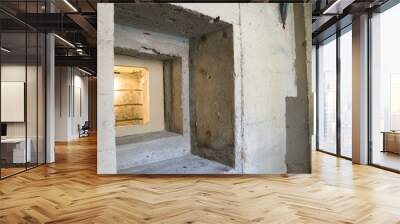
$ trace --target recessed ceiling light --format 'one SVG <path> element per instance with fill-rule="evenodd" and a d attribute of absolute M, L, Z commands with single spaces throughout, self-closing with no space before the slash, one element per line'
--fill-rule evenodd
<path fill-rule="evenodd" d="M 53 35 L 58 38 L 58 39 L 62 41 L 66 44 L 73 48 L 75 48 L 75 44 L 74 46 L 73 44 L 62 37 L 56 34 Z"/>
<path fill-rule="evenodd" d="M 74 12 L 78 12 L 78 10 L 67 0 L 63 0 L 65 4 L 67 4 Z"/>
<path fill-rule="evenodd" d="M 90 76 L 91 76 L 93 75 L 89 72 L 85 70 L 78 67 L 78 71 L 79 70 L 84 73 Z"/>
<path fill-rule="evenodd" d="M 9 53 L 11 52 L 12 51 L 4 47 L 1 47 L 1 51 L 8 53 Z"/>
<path fill-rule="evenodd" d="M 336 0 L 321 13 L 325 15 L 328 14 L 342 14 L 344 9 L 346 8 L 354 2 L 356 0 Z"/>

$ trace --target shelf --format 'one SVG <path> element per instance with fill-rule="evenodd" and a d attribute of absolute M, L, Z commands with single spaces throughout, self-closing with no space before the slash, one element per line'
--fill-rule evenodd
<path fill-rule="evenodd" d="M 115 107 L 126 106 L 145 106 L 142 104 L 118 104 L 114 105 Z"/>
<path fill-rule="evenodd" d="M 120 120 L 116 120 L 119 122 L 123 122 L 136 121 L 141 121 L 144 119 L 142 118 L 136 118 L 134 119 Z"/>
<path fill-rule="evenodd" d="M 142 92 L 145 90 L 139 89 L 117 89 L 113 91 L 138 91 Z"/>

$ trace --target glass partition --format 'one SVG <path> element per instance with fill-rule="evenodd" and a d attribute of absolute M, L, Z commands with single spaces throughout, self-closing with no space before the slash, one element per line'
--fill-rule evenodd
<path fill-rule="evenodd" d="M 400 31 L 396 28 L 400 19 L 400 4 L 399 4 L 381 13 L 374 15 L 371 19 L 371 34 L 372 43 L 371 56 L 372 60 L 371 85 L 371 106 L 370 117 L 371 123 L 370 128 L 372 144 L 371 155 L 371 162 L 376 165 L 395 170 L 400 171 L 400 65 L 399 61 L 400 43 Z"/>
<path fill-rule="evenodd" d="M 317 104 L 318 110 L 318 144 L 317 149 L 336 154 L 336 106 L 336 80 L 337 76 L 336 67 L 336 36 L 333 36 L 323 43 L 320 44 L 318 48 L 318 90 L 318 100 Z"/>
<path fill-rule="evenodd" d="M 37 166 L 41 164 L 45 163 L 45 61 L 46 55 L 45 48 L 46 40 L 44 34 L 27 24 L 16 19 L 11 15 L 0 11 L 0 45 L 1 49 L 0 66 L 0 88 L 1 92 L 0 103 L 1 138 L 0 151 L 0 179 L 4 178 Z M 44 1 L 37 1 L 31 2 L 19 1 L 17 5 L 13 2 L 2 3 L 0 7 L 20 13 L 28 12 L 31 13 L 38 13 L 43 11 Z"/>
<path fill-rule="evenodd" d="M 26 161 L 30 159 L 30 150 L 26 151 L 27 146 L 26 137 L 27 132 L 25 107 L 26 91 L 26 79 L 27 71 L 26 62 L 27 58 L 26 43 L 26 32 L 18 33 L 2 33 L 1 36 L 1 88 L 1 124 L 2 128 L 1 145 L 1 174 L 3 178 L 25 170 L 26 168 Z"/>

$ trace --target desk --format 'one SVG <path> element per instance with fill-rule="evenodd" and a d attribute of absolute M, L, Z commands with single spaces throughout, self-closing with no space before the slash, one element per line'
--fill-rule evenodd
<path fill-rule="evenodd" d="M 382 132 L 383 134 L 383 152 L 390 152 L 398 154 L 400 154 L 400 132 L 396 132 L 388 131 L 386 132 Z"/>
<path fill-rule="evenodd" d="M 31 162 L 31 139 L 28 138 L 26 141 L 28 143 L 25 152 L 25 138 L 7 138 L 5 139 L 1 139 L 1 153 L 2 159 L 3 159 L 8 163 L 18 164 L 21 163 Z"/>

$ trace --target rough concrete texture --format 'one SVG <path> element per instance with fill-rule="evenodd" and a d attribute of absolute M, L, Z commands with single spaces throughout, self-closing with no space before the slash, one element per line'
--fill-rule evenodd
<path fill-rule="evenodd" d="M 297 82 L 297 72 L 295 67 L 296 53 L 295 30 L 294 23 L 293 4 L 289 5 L 286 28 L 282 28 L 278 4 L 263 3 L 255 4 L 250 3 L 236 4 L 218 4 L 218 8 L 213 4 L 189 3 L 177 3 L 175 4 L 214 17 L 220 16 L 221 20 L 232 23 L 234 35 L 235 89 L 235 138 L 236 172 L 251 173 L 284 173 L 288 171 L 286 162 L 287 146 L 286 128 L 287 124 L 287 111 L 292 108 L 286 108 L 286 97 L 296 97 L 298 93 L 298 85 L 307 85 L 307 83 Z M 302 143 L 296 149 L 300 156 L 310 150 Z M 300 122 L 296 127 L 302 130 L 308 127 L 305 122 Z M 298 122 L 297 117 L 288 123 Z M 296 172 L 309 172 L 306 170 L 296 170 Z M 308 31 L 304 33 L 311 32 L 310 27 L 306 27 Z M 308 120 L 308 114 L 305 115 L 304 120 Z M 303 95 L 305 91 L 300 91 Z"/>
<path fill-rule="evenodd" d="M 312 11 L 299 4 L 293 6 L 294 18 L 304 18 L 295 20 L 295 46 L 296 58 L 295 63 L 296 75 L 297 97 L 286 97 L 286 152 L 286 161 L 288 173 L 311 173 L 311 150 L 300 150 L 303 149 L 311 149 L 310 140 L 311 142 L 309 124 L 310 120 L 304 118 L 308 118 L 308 113 L 312 113 L 312 111 L 309 112 L 308 101 L 308 80 L 309 80 L 307 67 L 309 63 L 305 63 L 307 60 L 307 48 L 312 48 L 311 47 L 311 38 L 307 37 L 305 28 L 306 24 L 311 24 L 311 16 L 305 18 L 305 10 Z"/>
<path fill-rule="evenodd" d="M 160 162 L 148 164 L 148 165 L 134 167 L 126 169 L 120 170 L 119 173 L 124 174 L 222 174 L 231 172 L 231 167 L 223 165 L 219 163 L 209 160 L 193 155 L 189 155 L 181 157 L 165 160 Z"/>
<path fill-rule="evenodd" d="M 157 132 L 139 135 L 119 137 L 117 139 L 117 158 L 118 174 L 123 169 L 139 166 L 162 161 L 164 160 L 181 157 L 190 154 L 190 146 L 188 140 L 181 135 L 165 131 Z"/>
<path fill-rule="evenodd" d="M 233 173 L 284 173 L 288 171 L 301 172 L 308 172 L 307 167 L 303 165 L 308 161 L 301 161 L 310 149 L 306 145 L 308 138 L 308 124 L 303 121 L 308 119 L 308 112 L 303 105 L 307 97 L 307 81 L 300 80 L 310 78 L 309 74 L 305 75 L 303 70 L 296 61 L 296 57 L 302 54 L 295 50 L 298 44 L 295 39 L 296 26 L 295 28 L 293 4 L 289 5 L 286 26 L 283 30 L 278 4 L 261 3 L 257 4 L 209 4 L 177 3 L 176 5 L 190 10 L 182 10 L 186 12 L 194 11 L 231 24 L 233 29 L 233 88 L 234 112 L 232 116 L 234 121 L 234 145 L 235 165 Z M 118 33 L 116 40 L 120 49 L 132 49 L 137 54 L 154 56 L 161 55 L 168 57 L 177 57 L 182 59 L 182 93 L 183 133 L 189 133 L 188 88 L 188 39 L 178 36 L 184 36 L 180 30 L 186 26 L 179 26 L 183 20 L 179 20 L 178 27 L 169 35 L 137 29 L 124 25 L 114 25 Z M 306 140 L 296 146 L 297 131 L 307 130 L 303 135 Z M 302 108 L 301 114 L 288 114 L 297 104 Z M 160 31 L 160 23 L 150 23 L 148 29 Z M 292 162 L 295 157 L 296 164 L 292 167 L 288 166 L 287 161 Z M 305 33 L 310 32 L 310 26 L 306 27 Z M 183 46 L 187 46 L 186 51 L 181 51 Z M 197 35 L 191 34 L 185 37 L 192 37 Z M 190 16 L 186 16 L 186 20 L 190 20 Z M 149 12 L 150 17 L 154 12 Z M 300 121 L 300 115 L 304 120 Z"/>
<path fill-rule="evenodd" d="M 165 108 L 165 112 L 166 130 L 169 131 L 181 134 L 183 134 L 183 125 L 182 121 L 183 119 L 182 108 L 181 110 L 182 104 L 182 97 L 181 99 L 182 91 L 182 65 L 181 60 L 179 58 L 172 60 L 164 60 L 164 83 L 165 89 L 164 87 L 165 103 L 164 101 Z"/>
<path fill-rule="evenodd" d="M 113 43 L 114 29 L 114 4 L 99 4 L 97 8 L 98 17 L 97 18 L 97 66 L 98 70 L 97 79 L 97 125 L 98 129 L 97 134 L 97 173 L 102 174 L 112 174 L 117 172 L 117 160 L 115 138 L 115 120 L 113 107 L 114 91 L 113 93 L 114 85 L 114 47 Z"/>
<path fill-rule="evenodd" d="M 188 38 L 216 31 L 228 26 L 229 24 L 222 21 L 216 17 L 215 18 L 193 11 L 188 10 L 181 7 L 169 4 L 161 4 L 157 3 L 151 4 L 146 3 L 128 4 L 119 3 L 115 7 L 115 22 L 119 24 L 125 25 L 142 29 L 179 36 L 187 37 Z"/>
<path fill-rule="evenodd" d="M 174 79 L 173 79 L 176 90 L 180 92 L 179 97 L 181 99 L 176 99 L 176 94 L 171 108 L 179 112 L 169 119 L 175 125 L 168 125 L 167 130 L 177 131 L 181 135 L 175 135 L 167 138 L 161 137 L 156 141 L 143 141 L 139 142 L 135 141 L 121 145 L 117 145 L 117 157 L 118 169 L 124 169 L 130 167 L 146 164 L 152 162 L 157 162 L 163 159 L 169 159 L 184 156 L 190 153 L 190 138 L 189 115 L 189 71 L 188 67 L 189 49 L 189 41 L 187 38 L 174 36 L 150 31 L 137 29 L 129 26 L 122 25 L 115 23 L 115 33 L 114 46 L 117 52 L 138 57 L 143 56 L 166 61 L 173 60 L 171 73 Z"/>
<path fill-rule="evenodd" d="M 295 58 L 294 49 L 293 14 L 292 7 L 289 7 L 288 14 L 288 20 L 286 24 L 286 29 L 282 29 L 282 24 L 280 20 L 279 8 L 278 4 L 264 4 L 260 7 L 254 4 L 244 4 L 240 6 L 241 10 L 241 25 L 243 88 L 243 105 L 244 115 L 243 130 L 244 134 L 243 145 L 243 164 L 245 173 L 287 173 L 285 154 L 286 156 L 286 121 L 285 116 L 286 112 L 285 103 L 286 96 L 295 96 L 296 93 L 294 63 Z"/>
<path fill-rule="evenodd" d="M 233 30 L 230 26 L 229 28 L 195 37 L 190 39 L 190 89 L 191 129 L 192 153 L 224 164 L 233 167 L 235 166 L 234 135 L 234 71 L 233 48 Z"/>

